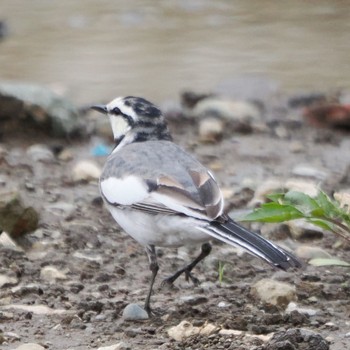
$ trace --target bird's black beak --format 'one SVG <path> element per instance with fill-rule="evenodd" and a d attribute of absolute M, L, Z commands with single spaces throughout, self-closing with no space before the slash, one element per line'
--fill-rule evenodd
<path fill-rule="evenodd" d="M 108 113 L 107 108 L 105 105 L 94 105 L 90 107 L 90 108 L 103 114 L 107 114 Z"/>

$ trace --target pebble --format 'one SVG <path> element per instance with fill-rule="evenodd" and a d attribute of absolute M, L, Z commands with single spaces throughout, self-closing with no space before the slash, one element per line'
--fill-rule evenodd
<path fill-rule="evenodd" d="M 103 259 L 101 255 L 98 255 L 94 253 L 95 252 L 88 250 L 84 250 L 86 251 L 78 251 L 74 252 L 73 256 L 79 259 L 84 259 L 90 261 L 99 262 L 97 263 L 102 263 Z"/>
<path fill-rule="evenodd" d="M 334 199 L 338 202 L 339 202 L 340 207 L 344 209 L 349 215 L 350 213 L 350 190 L 348 190 L 346 191 L 338 192 L 334 193 Z"/>
<path fill-rule="evenodd" d="M 131 303 L 124 308 L 123 313 L 123 318 L 126 320 L 134 321 L 139 320 L 145 320 L 149 319 L 149 316 L 147 312 L 137 304 Z"/>
<path fill-rule="evenodd" d="M 310 177 L 319 180 L 324 180 L 326 179 L 328 175 L 326 172 L 310 166 L 308 165 L 300 164 L 296 166 L 292 169 L 293 176 L 294 175 L 304 177 Z"/>
<path fill-rule="evenodd" d="M 202 142 L 214 143 L 218 141 L 222 138 L 224 131 L 224 123 L 221 119 L 208 117 L 200 120 L 198 134 L 199 132 L 199 140 Z"/>
<path fill-rule="evenodd" d="M 77 163 L 73 168 L 72 173 L 72 177 L 73 181 L 77 182 L 82 181 L 86 181 L 95 180 L 99 178 L 101 174 L 101 170 L 99 166 L 95 163 L 91 161 L 84 160 Z"/>
<path fill-rule="evenodd" d="M 4 335 L 5 338 L 11 338 L 15 340 L 20 340 L 21 337 L 16 333 L 12 332 L 5 332 Z"/>
<path fill-rule="evenodd" d="M 320 311 L 312 308 L 306 308 L 300 307 L 294 302 L 290 302 L 287 307 L 285 311 L 286 313 L 290 313 L 294 311 L 297 311 L 302 314 L 310 316 L 315 316 Z"/>
<path fill-rule="evenodd" d="M 18 279 L 14 277 L 10 277 L 6 275 L 2 274 L 0 274 L 0 288 L 5 287 L 9 287 L 14 286 L 18 283 Z"/>
<path fill-rule="evenodd" d="M 58 155 L 58 159 L 61 161 L 67 162 L 73 159 L 74 157 L 72 151 L 68 149 L 63 149 Z"/>
<path fill-rule="evenodd" d="M 266 278 L 265 278 L 255 283 L 252 287 L 252 294 L 256 297 L 263 301 L 263 302 L 282 307 L 286 307 L 291 301 L 295 301 L 297 299 L 296 290 L 295 286 L 282 282 Z"/>
<path fill-rule="evenodd" d="M 294 251 L 297 256 L 306 260 L 310 260 L 316 258 L 331 258 L 331 255 L 326 251 L 319 247 L 303 245 L 301 245 Z"/>
<path fill-rule="evenodd" d="M 33 160 L 36 162 L 52 162 L 55 158 L 53 153 L 46 145 L 40 144 L 36 144 L 31 146 L 27 149 L 27 155 Z"/>
<path fill-rule="evenodd" d="M 305 151 L 305 148 L 303 143 L 299 141 L 292 141 L 289 146 L 290 151 L 293 153 L 300 153 Z"/>
<path fill-rule="evenodd" d="M 66 219 L 72 217 L 76 209 L 76 206 L 70 203 L 62 202 L 57 202 L 55 203 L 49 204 L 46 206 L 46 210 L 51 213 L 55 215 L 63 217 Z"/>
<path fill-rule="evenodd" d="M 297 220 L 288 221 L 286 224 L 288 225 L 290 232 L 291 236 L 295 239 L 303 239 L 307 238 L 311 239 L 318 238 L 322 238 L 323 236 L 323 230 L 320 228 L 310 223 L 309 223 L 304 219 L 295 219 Z"/>
<path fill-rule="evenodd" d="M 56 283 L 57 280 L 63 280 L 67 279 L 67 278 L 66 274 L 62 271 L 58 270 L 56 267 L 52 266 L 46 266 L 42 268 L 40 272 L 40 277 L 41 279 L 50 283 Z"/>
<path fill-rule="evenodd" d="M 208 301 L 208 298 L 202 295 L 186 295 L 188 296 L 184 296 L 180 297 L 180 301 L 184 302 L 185 304 L 192 305 L 197 305 L 205 303 Z"/>
<path fill-rule="evenodd" d="M 23 344 L 14 349 L 15 350 L 44 350 L 46 349 L 42 346 L 38 344 L 34 343 L 25 343 L 27 344 Z"/>
<path fill-rule="evenodd" d="M 289 190 L 297 191 L 302 192 L 312 197 L 318 196 L 317 195 L 319 191 L 319 187 L 318 183 L 311 180 L 307 180 L 294 178 L 289 178 L 285 183 L 285 187 Z"/>
<path fill-rule="evenodd" d="M 283 192 L 285 185 L 283 181 L 279 179 L 272 178 L 267 180 L 260 185 L 256 188 L 254 196 L 250 202 L 249 201 L 248 207 L 255 207 L 265 202 L 266 200 L 266 196 L 272 193 Z"/>
<path fill-rule="evenodd" d="M 96 350 L 122 350 L 126 349 L 125 350 L 130 348 L 126 343 L 122 342 L 108 346 L 100 347 Z"/>
<path fill-rule="evenodd" d="M 39 305 L 41 304 L 35 305 L 15 304 L 10 304 L 2 306 L 2 309 L 15 309 L 33 313 L 33 314 L 44 315 L 61 314 L 66 313 L 66 310 L 62 309 L 53 309 L 45 305 Z"/>
<path fill-rule="evenodd" d="M 198 102 L 192 111 L 192 115 L 200 117 L 218 117 L 228 121 L 236 121 L 241 123 L 245 123 L 249 124 L 253 121 L 260 122 L 260 112 L 257 107 L 252 104 L 248 102 L 242 101 L 235 101 L 223 98 L 214 97 L 210 97 L 202 100 Z"/>
<path fill-rule="evenodd" d="M 23 249 L 19 246 L 16 243 L 6 232 L 2 232 L 0 235 L 0 246 L 5 247 L 3 248 L 10 249 L 16 251 L 23 251 Z"/>
<path fill-rule="evenodd" d="M 191 336 L 199 334 L 205 336 L 209 336 L 214 333 L 219 329 L 216 325 L 210 323 L 206 323 L 202 326 L 200 327 L 196 327 L 194 326 L 189 322 L 185 320 L 180 322 L 177 326 L 171 327 L 168 331 L 168 335 L 172 338 L 177 341 L 181 341 Z"/>

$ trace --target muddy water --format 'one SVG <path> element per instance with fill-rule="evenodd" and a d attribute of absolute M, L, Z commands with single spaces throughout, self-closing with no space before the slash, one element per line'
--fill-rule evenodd
<path fill-rule="evenodd" d="M 6 21 L 10 35 L 0 42 L 0 79 L 30 81 L 66 88 L 72 98 L 81 103 L 109 99 L 116 95 L 140 94 L 159 102 L 168 98 L 175 99 L 181 89 L 189 88 L 201 91 L 211 90 L 221 83 L 242 74 L 263 75 L 279 82 L 288 90 L 311 89 L 322 90 L 331 87 L 350 87 L 349 55 L 350 37 L 350 1 L 295 1 L 197 0 L 132 0 L 119 1 L 105 0 L 51 0 L 0 0 L 0 18 Z"/>

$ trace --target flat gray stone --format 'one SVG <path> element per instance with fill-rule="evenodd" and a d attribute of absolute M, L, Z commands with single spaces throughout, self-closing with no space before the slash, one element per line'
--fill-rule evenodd
<path fill-rule="evenodd" d="M 126 320 L 134 321 L 139 320 L 145 320 L 149 319 L 148 313 L 142 308 L 139 305 L 132 303 L 128 305 L 127 305 L 123 311 L 123 318 Z"/>

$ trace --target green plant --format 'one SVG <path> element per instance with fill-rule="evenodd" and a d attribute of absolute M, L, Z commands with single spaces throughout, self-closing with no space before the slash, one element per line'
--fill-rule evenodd
<path fill-rule="evenodd" d="M 224 276 L 225 263 L 221 261 L 219 261 L 218 271 L 219 273 L 219 283 L 222 284 Z"/>
<path fill-rule="evenodd" d="M 288 191 L 290 192 L 273 194 L 266 197 L 271 201 L 263 204 L 260 207 L 254 210 L 243 218 L 242 221 L 254 221 L 275 223 L 302 218 L 315 225 L 338 235 L 350 242 L 350 212 L 348 207 L 341 207 L 339 202 L 333 200 L 321 190 L 316 197 L 312 197 L 304 193 L 295 191 Z"/>

